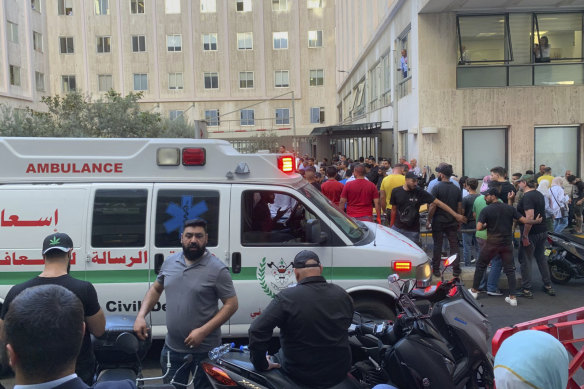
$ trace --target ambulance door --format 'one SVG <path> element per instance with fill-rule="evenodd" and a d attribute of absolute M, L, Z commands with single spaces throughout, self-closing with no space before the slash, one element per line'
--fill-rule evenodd
<path fill-rule="evenodd" d="M 170 255 L 182 251 L 180 240 L 184 222 L 189 219 L 202 218 L 208 223 L 208 243 L 206 248 L 229 267 L 229 230 L 230 206 L 230 185 L 224 184 L 219 185 L 215 184 L 183 183 L 155 184 L 154 189 L 152 206 L 151 233 L 152 238 L 150 249 L 152 259 L 149 263 L 151 272 L 151 280 L 154 280 L 164 260 Z M 159 304 L 151 314 L 154 335 L 156 336 L 166 332 L 165 321 L 166 297 L 164 292 Z M 227 322 L 222 328 L 223 335 L 229 334 L 229 326 Z"/>
<path fill-rule="evenodd" d="M 239 308 L 231 320 L 231 334 L 246 336 L 248 327 L 261 313 L 278 292 L 296 283 L 292 265 L 295 255 L 302 250 L 312 250 L 318 255 L 324 267 L 330 269 L 332 258 L 331 231 L 325 215 L 313 207 L 302 194 L 290 188 L 273 186 L 251 185 L 232 185 L 231 238 L 231 267 L 239 300 Z"/>
<path fill-rule="evenodd" d="M 95 184 L 91 185 L 90 206 L 88 212 L 89 227 L 87 236 L 86 279 L 95 285 L 101 306 L 106 314 L 123 314 L 133 316 L 137 315 L 142 300 L 153 278 L 149 273 L 149 264 L 152 258 L 148 245 L 150 234 L 148 226 L 150 215 L 152 192 L 152 184 Z"/>

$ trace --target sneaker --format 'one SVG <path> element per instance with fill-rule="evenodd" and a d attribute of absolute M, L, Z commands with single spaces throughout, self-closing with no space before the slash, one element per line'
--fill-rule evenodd
<path fill-rule="evenodd" d="M 502 296 L 503 294 L 500 290 L 496 290 L 494 291 L 487 291 L 487 295 L 494 296 Z"/>
<path fill-rule="evenodd" d="M 472 264 L 474 264 L 476 262 L 476 258 L 472 258 L 470 262 Z"/>
<path fill-rule="evenodd" d="M 520 296 L 531 299 L 533 298 L 533 293 L 528 289 L 521 289 L 517 294 L 517 296 Z"/>
<path fill-rule="evenodd" d="M 555 291 L 551 286 L 549 287 L 545 287 L 544 285 L 543 290 L 544 292 L 550 296 L 556 296 Z"/>
<path fill-rule="evenodd" d="M 506 297 L 505 300 L 506 303 L 510 304 L 510 306 L 517 306 L 517 299 L 515 298 L 511 299 L 510 297 Z"/>
<path fill-rule="evenodd" d="M 468 292 L 471 294 L 475 300 L 478 299 L 478 292 L 473 292 L 471 287 L 470 289 L 469 287 Z"/>

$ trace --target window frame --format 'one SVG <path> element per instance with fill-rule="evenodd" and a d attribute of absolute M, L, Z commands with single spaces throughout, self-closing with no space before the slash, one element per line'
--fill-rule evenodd
<path fill-rule="evenodd" d="M 166 36 L 166 40 L 167 52 L 182 52 L 182 34 L 167 34 Z M 176 46 L 176 42 L 174 42 L 174 46 L 170 46 L 172 40 L 176 40 L 177 38 L 180 42 L 180 46 Z"/>
<path fill-rule="evenodd" d="M 43 53 L 44 48 L 43 41 L 43 37 L 42 33 L 33 30 L 33 49 L 38 52 Z"/>
<path fill-rule="evenodd" d="M 97 36 L 96 52 L 99 54 L 104 54 L 111 53 L 111 36 Z M 106 46 L 105 47 L 104 43 L 106 39 L 108 43 L 107 46 L 108 50 L 106 51 L 104 50 Z M 100 40 L 102 40 L 102 51 L 99 51 L 100 44 Z"/>
<path fill-rule="evenodd" d="M 139 14 L 145 14 L 145 0 L 130 0 L 130 14 L 136 15 Z M 142 12 L 139 12 L 140 8 L 140 3 L 141 5 Z M 134 5 L 135 3 L 135 11 L 137 12 L 133 12 Z"/>
<path fill-rule="evenodd" d="M 42 4 L 41 0 L 31 0 L 31 9 L 34 11 L 41 13 L 42 11 Z M 34 5 L 36 4 L 37 6 Z"/>
<path fill-rule="evenodd" d="M 509 13 L 495 13 L 491 14 L 462 14 L 456 15 L 456 29 L 458 45 L 458 57 L 457 61 L 460 65 L 463 61 L 463 53 L 462 48 L 463 46 L 460 25 L 460 18 L 485 17 L 504 17 L 504 38 L 503 36 L 504 44 L 504 59 L 473 61 L 464 60 L 466 65 L 479 64 L 486 64 L 493 63 L 498 64 L 502 63 L 507 64 L 514 61 L 513 57 L 512 42 L 509 23 Z M 405 34 L 401 34 L 407 36 L 411 30 L 407 30 Z M 410 69 L 409 62 L 408 64 L 408 75 Z M 401 42 L 401 35 L 400 39 Z"/>
<path fill-rule="evenodd" d="M 18 24 L 10 21 L 7 21 L 6 25 L 7 25 L 8 34 L 7 35 L 8 41 L 12 43 L 19 44 L 19 31 Z"/>
<path fill-rule="evenodd" d="M 278 125 L 289 125 L 290 123 L 290 109 L 288 108 L 275 108 L 275 124 Z M 278 111 L 281 111 L 282 113 L 286 112 L 287 114 L 288 115 L 283 115 L 279 123 L 278 115 Z"/>
<path fill-rule="evenodd" d="M 216 0 L 201 0 L 200 5 L 200 12 L 203 13 L 216 13 Z M 214 5 L 212 7 L 208 7 L 206 8 L 211 9 L 211 8 L 214 10 L 205 10 L 203 5 L 208 3 L 210 2 Z"/>
<path fill-rule="evenodd" d="M 168 75 L 168 89 L 171 90 L 183 90 L 184 88 L 184 77 L 183 72 L 169 72 Z M 173 76 L 174 78 L 174 82 L 175 86 L 171 88 Z M 177 81 L 179 78 L 179 74 L 180 76 L 180 86 Z"/>
<path fill-rule="evenodd" d="M 110 15 L 110 5 L 109 0 L 94 0 L 94 7 L 95 15 L 98 16 Z M 104 11 L 104 7 L 105 9 L 105 14 Z"/>
<path fill-rule="evenodd" d="M 324 123 L 325 119 L 325 117 L 324 113 L 325 107 L 310 107 L 310 123 L 313 124 L 320 124 Z M 313 121 L 313 112 L 314 110 L 318 110 L 318 121 Z"/>
<path fill-rule="evenodd" d="M 218 34 L 216 33 L 203 33 L 202 35 L 203 51 L 218 51 Z M 211 42 L 211 41 L 214 36 L 215 43 L 214 41 L 215 48 L 214 49 L 212 48 L 213 42 Z M 207 36 L 209 39 L 209 43 L 205 43 L 205 40 Z M 205 45 L 209 45 L 209 49 L 205 49 Z"/>
<path fill-rule="evenodd" d="M 308 48 L 320 48 L 324 47 L 323 34 L 323 30 L 309 30 L 308 33 Z M 310 34 L 312 33 L 315 32 L 316 34 L 316 40 L 311 40 L 310 38 Z M 320 45 L 318 45 L 319 37 L 320 34 Z M 315 43 L 311 46 L 311 41 Z"/>
<path fill-rule="evenodd" d="M 283 12 L 288 11 L 288 4 L 287 0 L 273 0 L 271 1 L 272 5 L 272 11 L 275 12 Z M 277 5 L 276 10 L 274 6 L 276 3 Z M 283 2 L 284 6 L 282 8 L 282 4 Z"/>
<path fill-rule="evenodd" d="M 253 109 L 241 109 L 240 112 L 240 126 L 255 126 L 255 110 Z M 251 119 L 248 117 L 244 118 L 244 112 L 245 112 L 249 114 L 251 111 Z M 245 120 L 245 125 L 244 123 Z"/>
<path fill-rule="evenodd" d="M 248 50 L 253 50 L 253 32 L 240 32 L 236 33 L 237 46 L 237 50 L 245 51 Z M 247 47 L 248 40 L 251 45 L 250 47 Z M 243 43 L 245 47 L 241 47 L 240 43 Z"/>
<path fill-rule="evenodd" d="M 113 75 L 111 74 L 98 74 L 98 91 L 101 92 L 106 92 L 113 88 Z M 109 81 L 110 87 L 106 89 L 102 89 L 101 86 L 101 81 L 103 77 L 108 77 L 110 81 L 110 83 Z"/>
<path fill-rule="evenodd" d="M 219 73 L 217 72 L 203 72 L 204 78 L 204 89 L 208 90 L 219 89 Z M 206 80 L 208 76 L 210 79 L 210 85 L 211 85 L 208 89 L 207 85 Z M 217 83 L 216 87 L 213 87 L 213 79 L 215 78 Z"/>
<path fill-rule="evenodd" d="M 148 91 L 148 73 L 133 73 L 133 91 Z M 136 77 L 138 76 L 140 77 L 139 81 L 140 87 L 140 89 L 136 89 Z M 143 84 L 144 78 L 146 82 L 146 87 L 144 88 L 142 84 Z"/>
<path fill-rule="evenodd" d="M 289 88 L 290 86 L 289 70 L 275 70 L 274 77 L 274 87 L 277 88 Z M 277 77 L 278 73 L 285 74 L 287 75 L 287 84 L 285 85 L 278 85 L 277 81 Z"/>
<path fill-rule="evenodd" d="M 74 75 L 62 75 L 61 78 L 61 88 L 63 92 L 64 93 L 68 93 L 77 91 L 76 82 L 76 76 Z M 73 81 L 74 86 L 72 89 L 71 86 L 71 81 Z M 65 88 L 65 85 L 67 85 L 67 88 Z"/>
<path fill-rule="evenodd" d="M 184 110 L 175 109 L 173 110 L 169 110 L 169 120 L 171 121 L 175 121 L 180 118 L 183 120 L 184 120 Z M 174 114 L 174 119 L 173 117 Z"/>
<path fill-rule="evenodd" d="M 132 52 L 135 53 L 139 53 L 146 52 L 146 48 L 145 35 L 133 35 L 131 36 L 132 46 Z M 142 39 L 143 45 L 143 50 L 140 50 L 140 45 Z M 134 50 L 135 46 L 134 42 L 136 39 L 136 45 L 138 50 Z"/>
<path fill-rule="evenodd" d="M 74 0 L 58 0 L 57 5 L 57 12 L 58 16 L 72 16 L 73 14 L 73 6 Z M 68 4 L 71 7 L 67 7 Z"/>
<path fill-rule="evenodd" d="M 273 49 L 276 50 L 287 50 L 289 47 L 289 38 L 288 31 L 279 31 L 277 32 L 273 32 L 273 40 L 272 38 L 273 44 Z M 276 34 L 285 34 L 285 38 L 281 37 L 276 38 Z M 284 38 L 286 43 L 286 47 L 282 47 L 282 43 L 284 40 Z M 280 45 L 280 47 L 276 47 L 276 42 L 278 41 Z"/>
<path fill-rule="evenodd" d="M 164 2 L 165 10 L 165 14 L 181 14 L 181 0 L 165 0 Z M 173 12 L 168 12 L 171 11 Z"/>
<path fill-rule="evenodd" d="M 207 126 L 219 127 L 220 125 L 220 120 L 219 109 L 211 109 L 209 110 L 205 110 L 205 120 L 207 124 Z M 206 113 L 215 112 L 215 115 L 216 116 L 212 117 Z"/>
<path fill-rule="evenodd" d="M 324 8 L 323 4 L 323 0 L 307 0 L 307 9 L 320 9 Z M 314 2 L 318 2 L 319 3 L 318 6 L 310 5 L 314 3 Z"/>
<path fill-rule="evenodd" d="M 530 64 L 539 63 L 535 61 L 535 56 L 534 49 L 535 45 L 534 41 L 537 36 L 538 43 L 541 37 L 545 35 L 540 35 L 540 32 L 538 16 L 552 15 L 563 14 L 581 14 L 581 19 L 582 25 L 584 25 L 584 11 L 578 12 L 535 12 L 531 13 L 532 19 L 532 30 L 531 34 L 532 38 L 530 44 L 532 52 Z M 584 62 L 584 26 L 581 25 L 582 39 L 581 47 L 580 49 L 581 57 L 573 58 L 569 57 L 561 58 L 554 58 L 554 63 L 563 63 L 560 61 L 571 61 Z M 546 63 L 545 61 L 540 63 Z M 549 30 L 547 33 L 549 34 Z"/>
<path fill-rule="evenodd" d="M 320 68 L 322 69 L 309 69 L 309 86 L 312 87 L 324 86 L 324 69 Z M 317 80 L 313 86 L 311 81 L 312 77 L 312 75 L 311 77 L 312 72 L 317 72 L 317 76 L 313 79 Z M 320 78 L 322 81 L 319 85 L 318 80 L 318 73 L 319 71 L 322 72 L 322 77 Z"/>
<path fill-rule="evenodd" d="M 237 0 L 236 3 L 236 12 L 251 12 L 252 10 L 252 1 L 250 0 Z M 241 4 L 241 10 L 239 10 L 239 4 Z"/>
<path fill-rule="evenodd" d="M 505 147 L 504 145 L 505 153 L 505 165 L 503 166 L 506 170 L 509 165 L 509 127 L 498 127 L 500 126 L 492 127 L 487 126 L 483 127 L 462 127 L 462 167 L 463 175 L 468 175 L 468 170 L 466 166 L 467 165 L 465 155 L 465 137 L 467 133 L 474 131 L 497 130 L 504 130 L 504 135 Z"/>
<path fill-rule="evenodd" d="M 46 92 L 45 82 L 44 73 L 37 71 L 35 71 L 35 90 L 38 92 Z M 43 87 L 39 88 L 39 80 L 43 81 L 42 82 L 42 86 Z"/>
<path fill-rule="evenodd" d="M 253 71 L 240 71 L 239 74 L 239 89 L 254 89 L 254 80 L 255 76 Z M 249 76 L 251 73 L 251 86 L 249 85 L 250 81 Z M 245 80 L 242 79 L 242 75 L 245 75 Z M 243 81 L 244 85 L 242 87 L 242 83 Z"/>
<path fill-rule="evenodd" d="M 575 171 L 573 168 L 571 173 L 580 178 L 580 164 L 582 153 L 581 147 L 582 137 L 582 130 L 580 125 L 568 124 L 563 125 L 537 125 L 533 126 L 533 141 L 534 149 L 533 156 L 534 166 L 538 166 L 543 163 L 541 160 L 538 160 L 536 152 L 537 152 L 537 130 L 540 129 L 542 130 L 552 128 L 572 128 L 576 133 L 577 138 L 576 145 L 576 164 Z M 552 173 L 556 176 L 565 174 L 563 173 L 565 172 L 556 170 L 556 171 Z"/>
<path fill-rule="evenodd" d="M 9 65 L 9 82 L 10 86 L 14 86 L 18 87 L 22 86 L 21 81 L 22 83 L 21 76 L 21 67 L 17 65 Z"/>
<path fill-rule="evenodd" d="M 75 53 L 74 46 L 74 37 L 68 36 L 59 36 L 59 44 L 60 54 L 73 54 Z M 64 52 L 62 51 L 63 47 L 62 45 L 62 41 L 63 39 L 65 43 L 65 47 L 66 51 Z M 71 47 L 69 49 L 69 42 L 71 43 Z"/>

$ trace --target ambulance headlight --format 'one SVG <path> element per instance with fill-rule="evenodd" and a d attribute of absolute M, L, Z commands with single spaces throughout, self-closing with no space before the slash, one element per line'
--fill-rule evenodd
<path fill-rule="evenodd" d="M 180 162 L 180 148 L 159 148 L 157 151 L 157 164 L 160 166 L 178 166 Z"/>
<path fill-rule="evenodd" d="M 416 287 L 420 288 L 424 288 L 430 285 L 431 281 L 432 274 L 430 262 L 428 261 L 416 267 Z"/>

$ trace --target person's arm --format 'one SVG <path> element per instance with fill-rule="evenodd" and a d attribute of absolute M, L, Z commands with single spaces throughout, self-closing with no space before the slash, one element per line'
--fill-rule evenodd
<path fill-rule="evenodd" d="M 458 213 L 453 210 L 448 205 L 441 201 L 437 199 L 436 199 L 430 204 L 439 207 L 450 214 L 451 215 L 460 223 L 465 223 L 467 222 L 467 218 L 463 215 L 460 213 Z M 430 219 L 430 215 L 429 214 L 428 219 Z"/>
<path fill-rule="evenodd" d="M 462 202 L 460 200 L 457 204 L 457 213 L 461 215 L 463 214 Z"/>
<path fill-rule="evenodd" d="M 284 312 L 281 305 L 281 298 L 277 294 L 265 309 L 252 323 L 248 331 L 249 341 L 250 359 L 256 369 L 261 370 L 268 370 L 277 366 L 271 366 L 266 356 L 273 333 L 274 327 L 280 327 L 284 320 Z"/>
<path fill-rule="evenodd" d="M 429 229 L 433 219 L 433 217 L 437 207 L 434 203 L 429 204 L 428 213 L 426 225 L 426 228 Z"/>
<path fill-rule="evenodd" d="M 238 300 L 236 295 L 228 298 L 222 299 L 223 305 L 216 315 L 201 327 L 192 330 L 184 341 L 185 345 L 189 347 L 197 347 L 208 335 L 227 321 L 238 309 Z"/>
<path fill-rule="evenodd" d="M 482 231 L 482 230 L 486 229 L 486 223 L 481 222 L 477 222 L 476 227 L 476 228 L 478 231 Z"/>
<path fill-rule="evenodd" d="M 344 212 L 345 212 L 345 206 L 347 199 L 342 197 L 341 197 L 339 201 L 339 209 Z"/>
<path fill-rule="evenodd" d="M 386 195 L 385 191 L 383 190 L 384 189 L 380 190 L 380 199 L 379 197 L 380 206 L 387 208 Z"/>
<path fill-rule="evenodd" d="M 136 318 L 134 325 L 134 330 L 137 335 L 139 339 L 143 340 L 147 339 L 148 335 L 148 329 L 145 317 L 153 308 L 159 300 L 164 288 L 163 283 L 162 285 L 157 279 L 152 285 L 148 291 L 142 302 L 140 310 Z"/>
<path fill-rule="evenodd" d="M 380 203 L 378 198 L 377 197 L 373 199 L 374 205 L 376 210 L 377 218 L 380 222 L 382 216 Z"/>
<path fill-rule="evenodd" d="M 539 224 L 541 223 L 543 219 L 541 215 L 538 214 L 536 218 L 531 220 L 526 218 L 526 217 L 521 216 L 518 220 L 526 225 Z"/>
<path fill-rule="evenodd" d="M 105 315 L 101 307 L 98 312 L 91 316 L 85 316 L 85 322 L 90 333 L 97 337 L 102 336 L 105 332 L 105 323 L 106 325 Z"/>
<path fill-rule="evenodd" d="M 397 214 L 397 205 L 393 205 L 391 209 L 391 214 L 390 227 L 392 227 L 394 225 Z"/>

